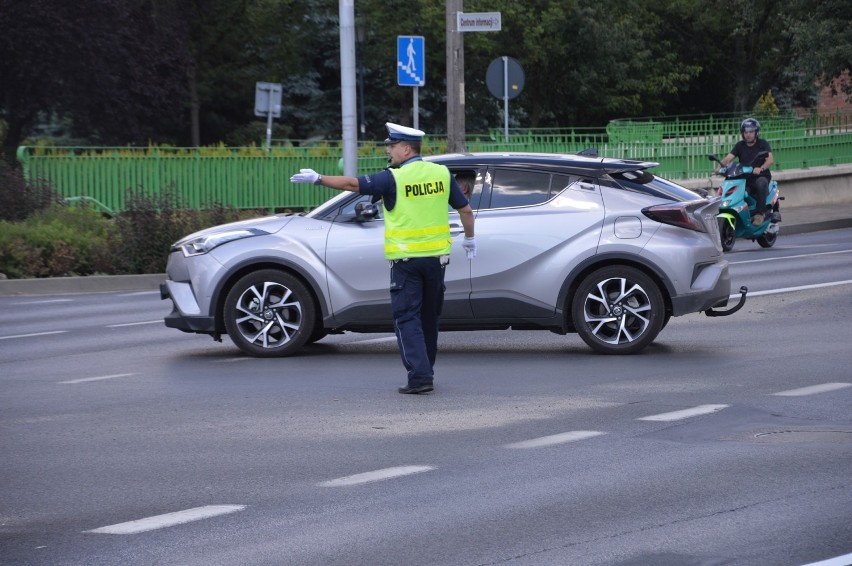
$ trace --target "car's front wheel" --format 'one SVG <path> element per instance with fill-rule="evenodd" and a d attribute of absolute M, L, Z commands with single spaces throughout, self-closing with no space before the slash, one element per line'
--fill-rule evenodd
<path fill-rule="evenodd" d="M 224 321 L 229 337 L 243 352 L 256 357 L 278 357 L 291 355 L 304 345 L 316 332 L 317 319 L 313 297 L 303 283 L 295 277 L 282 271 L 267 269 L 247 274 L 237 281 L 228 294 L 224 304 Z"/>
<path fill-rule="evenodd" d="M 599 269 L 586 277 L 579 286 L 572 300 L 572 319 L 574 327 L 580 336 L 592 349 L 605 354 L 632 354 L 641 350 L 653 341 L 662 329 L 666 321 L 665 305 L 658 285 L 647 275 L 638 269 L 627 266 L 612 266 Z"/>

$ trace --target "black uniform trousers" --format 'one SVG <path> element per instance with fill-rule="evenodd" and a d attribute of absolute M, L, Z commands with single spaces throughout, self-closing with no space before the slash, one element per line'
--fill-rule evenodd
<path fill-rule="evenodd" d="M 421 257 L 396 260 L 392 262 L 391 270 L 390 291 L 395 330 L 402 360 L 408 374 L 408 386 L 419 386 L 433 383 L 433 367 L 436 359 L 439 321 L 442 308 L 445 288 L 444 283 L 445 268 L 438 257 Z"/>

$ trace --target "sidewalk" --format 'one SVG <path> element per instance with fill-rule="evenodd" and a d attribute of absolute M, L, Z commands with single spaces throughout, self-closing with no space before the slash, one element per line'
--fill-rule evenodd
<path fill-rule="evenodd" d="M 54 295 L 105 292 L 131 292 L 158 291 L 160 282 L 166 279 L 166 274 L 149 274 L 143 275 L 68 277 L 34 279 L 0 280 L 0 296 Z M 852 202 L 834 205 L 787 208 L 781 207 L 782 218 L 780 236 L 852 227 Z"/>

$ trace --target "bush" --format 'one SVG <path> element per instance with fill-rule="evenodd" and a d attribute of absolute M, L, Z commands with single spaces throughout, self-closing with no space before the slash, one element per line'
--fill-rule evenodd
<path fill-rule="evenodd" d="M 204 210 L 191 209 L 184 206 L 172 187 L 167 187 L 158 194 L 150 195 L 142 189 L 128 191 L 126 210 L 113 219 L 107 218 L 86 205 L 69 206 L 50 201 L 41 210 L 30 213 L 26 219 L 18 221 L 0 220 L 0 272 L 10 278 L 44 277 L 101 274 L 139 274 L 164 272 L 171 245 L 182 237 L 207 227 L 257 216 L 259 211 L 244 211 L 216 203 L 206 204 Z"/>
<path fill-rule="evenodd" d="M 97 273 L 109 273 L 111 269 L 110 248 L 109 244 L 112 227 L 110 221 L 88 207 L 71 208 L 53 203 L 47 208 L 32 215 L 22 222 L 0 221 L 0 271 L 11 278 L 86 275 Z"/>
<path fill-rule="evenodd" d="M 116 217 L 116 227 L 118 238 L 115 254 L 117 258 L 116 270 L 123 273 L 159 273 L 165 271 L 169 249 L 174 242 L 189 234 L 210 226 L 236 221 L 255 214 L 251 212 L 245 213 L 231 206 L 225 207 L 217 203 L 209 204 L 203 211 L 187 208 L 171 184 L 158 194 L 150 195 L 142 189 L 128 191 L 126 199 L 126 210 Z"/>
<path fill-rule="evenodd" d="M 45 181 L 27 182 L 24 178 L 20 168 L 12 168 L 4 159 L 0 159 L 0 220 L 11 221 L 21 221 L 31 216 L 38 211 L 43 210 L 52 204 L 61 201 L 59 196 Z"/>

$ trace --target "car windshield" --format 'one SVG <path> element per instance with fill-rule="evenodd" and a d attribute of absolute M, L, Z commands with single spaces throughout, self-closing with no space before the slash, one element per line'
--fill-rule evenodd
<path fill-rule="evenodd" d="M 337 210 L 342 204 L 345 201 L 352 198 L 353 194 L 352 192 L 345 191 L 333 196 L 328 200 L 312 210 L 308 212 L 305 216 L 313 218 L 322 218 L 329 214 L 330 211 L 336 214 Z"/>
<path fill-rule="evenodd" d="M 637 170 L 612 174 L 611 177 L 621 186 L 626 189 L 635 191 L 668 200 L 679 201 L 685 201 L 696 200 L 697 196 L 695 192 L 643 170 Z"/>

